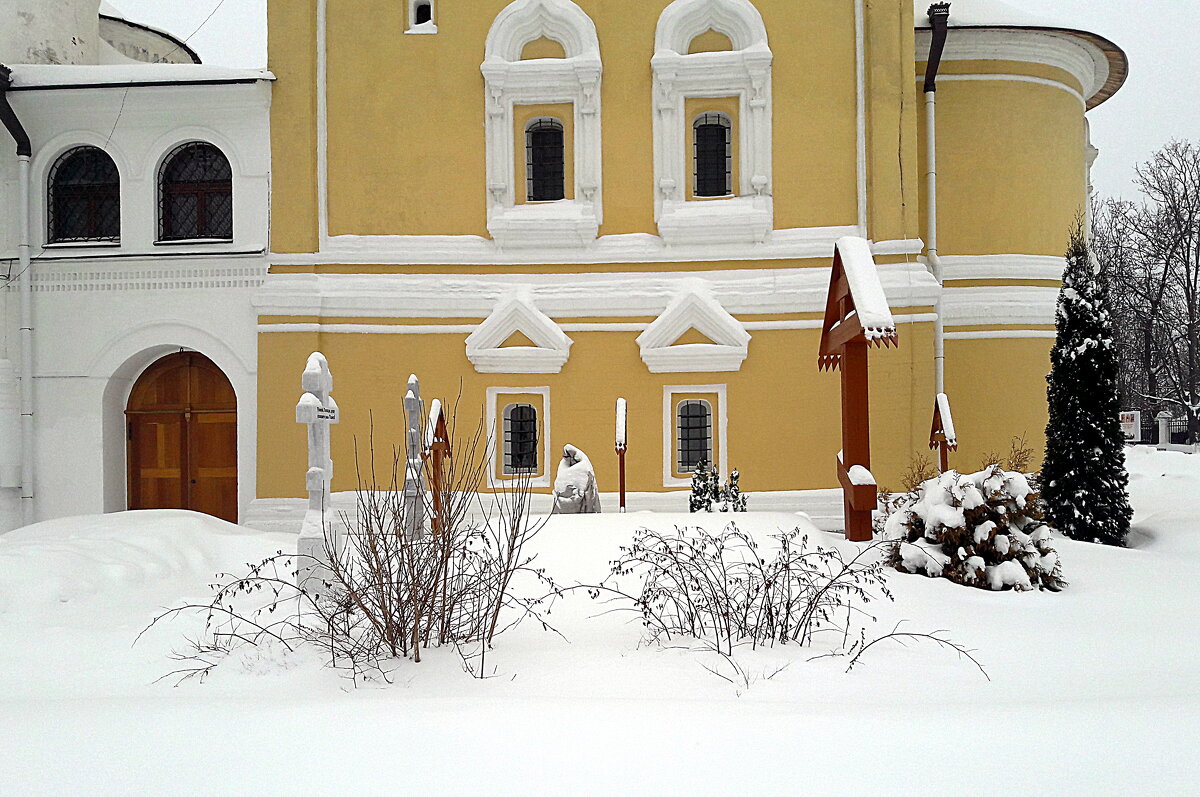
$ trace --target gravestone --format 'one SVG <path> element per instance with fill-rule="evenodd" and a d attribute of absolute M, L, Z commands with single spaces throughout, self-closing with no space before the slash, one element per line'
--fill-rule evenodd
<path fill-rule="evenodd" d="M 328 557 L 340 555 L 345 543 L 344 535 L 337 523 L 325 523 L 325 514 L 330 505 L 333 465 L 330 453 L 330 426 L 339 422 L 339 409 L 331 395 L 333 380 L 326 358 L 318 351 L 309 356 L 302 377 L 302 395 L 296 406 L 296 421 L 307 425 L 308 463 L 306 478 L 308 502 L 298 542 L 297 578 L 300 585 L 311 593 L 320 595 L 328 592 L 324 585 L 331 577 Z"/>

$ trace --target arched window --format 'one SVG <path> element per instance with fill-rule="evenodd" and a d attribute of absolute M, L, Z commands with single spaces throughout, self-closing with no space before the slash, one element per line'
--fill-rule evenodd
<path fill-rule="evenodd" d="M 533 405 L 520 403 L 507 405 L 503 411 L 504 426 L 504 474 L 538 473 L 537 449 L 538 445 L 537 412 Z"/>
<path fill-rule="evenodd" d="M 564 180 L 564 127 L 557 119 L 544 117 L 532 120 L 526 129 L 527 200 L 532 201 L 553 201 L 563 199 L 565 195 Z"/>
<path fill-rule="evenodd" d="M 681 401 L 677 406 L 678 463 L 678 472 L 685 473 L 693 470 L 702 462 L 712 463 L 712 408 L 708 401 L 694 399 Z"/>
<path fill-rule="evenodd" d="M 203 142 L 190 142 L 177 148 L 165 158 L 160 172 L 159 187 L 160 199 L 159 240 L 221 239 L 228 240 L 233 238 L 233 203 L 231 166 L 225 155 L 213 145 Z"/>
<path fill-rule="evenodd" d="M 109 155 L 96 147 L 82 146 L 68 151 L 57 160 L 50 171 L 48 181 L 48 242 L 118 241 L 120 236 L 120 182 L 117 167 Z"/>
<path fill-rule="evenodd" d="M 421 25 L 432 21 L 432 3 L 427 0 L 419 0 L 414 3 L 412 25 Z"/>
<path fill-rule="evenodd" d="M 732 194 L 732 126 L 730 118 L 724 113 L 708 112 L 699 115 L 693 122 L 694 168 L 694 194 L 698 197 L 726 196 Z"/>

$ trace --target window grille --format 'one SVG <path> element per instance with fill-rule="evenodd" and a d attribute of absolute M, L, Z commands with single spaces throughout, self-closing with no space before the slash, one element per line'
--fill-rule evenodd
<path fill-rule="evenodd" d="M 726 196 L 732 194 L 732 126 L 730 118 L 724 113 L 708 112 L 697 117 L 693 123 L 694 141 L 694 195 L 700 197 Z"/>
<path fill-rule="evenodd" d="M 432 2 L 419 2 L 415 4 L 413 25 L 420 25 L 432 21 Z"/>
<path fill-rule="evenodd" d="M 538 469 L 537 447 L 538 445 L 537 410 L 529 404 L 511 404 L 504 409 L 504 474 L 536 473 Z"/>
<path fill-rule="evenodd" d="M 159 240 L 220 239 L 233 239 L 233 209 L 232 174 L 229 161 L 220 150 L 210 144 L 202 142 L 190 142 L 177 148 L 164 160 L 159 179 L 160 213 Z"/>
<path fill-rule="evenodd" d="M 678 458 L 678 471 L 682 473 L 693 471 L 702 461 L 712 461 L 712 412 L 710 404 L 703 400 L 685 400 L 680 403 L 677 410 Z"/>
<path fill-rule="evenodd" d="M 564 199 L 564 127 L 557 119 L 540 118 L 531 122 L 526 129 L 526 158 L 527 195 L 528 201 L 553 201 Z"/>
<path fill-rule="evenodd" d="M 73 149 L 61 156 L 50 170 L 48 181 L 48 242 L 118 241 L 120 236 L 120 182 L 118 170 L 110 156 L 96 147 L 82 146 Z"/>

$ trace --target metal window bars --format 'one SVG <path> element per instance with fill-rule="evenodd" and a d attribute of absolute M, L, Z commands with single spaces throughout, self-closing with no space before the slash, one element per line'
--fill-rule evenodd
<path fill-rule="evenodd" d="M 693 123 L 694 155 L 694 194 L 698 197 L 728 196 L 732 194 L 732 122 L 726 114 L 717 112 L 707 112 L 698 116 Z"/>
<path fill-rule="evenodd" d="M 233 237 L 233 206 L 232 173 L 229 161 L 219 149 L 205 142 L 189 142 L 178 147 L 164 159 L 159 182 L 160 207 L 159 218 L 159 240 L 220 239 L 230 241 Z"/>
<path fill-rule="evenodd" d="M 692 471 L 703 461 L 712 462 L 712 411 L 710 405 L 705 400 L 686 400 L 679 403 L 677 411 L 678 471 L 682 473 Z"/>
<path fill-rule="evenodd" d="M 508 475 L 523 473 L 536 473 L 538 469 L 537 452 L 538 441 L 537 410 L 530 404 L 511 404 L 504 409 L 504 473 Z"/>
<path fill-rule="evenodd" d="M 528 201 L 555 201 L 565 198 L 564 179 L 565 175 L 564 130 L 562 123 L 552 118 L 537 118 L 526 127 L 526 173 Z"/>
<path fill-rule="evenodd" d="M 108 154 L 96 147 L 80 146 L 65 152 L 51 168 L 48 178 L 48 243 L 96 241 L 117 242 L 120 237 L 120 179 L 116 165 Z"/>

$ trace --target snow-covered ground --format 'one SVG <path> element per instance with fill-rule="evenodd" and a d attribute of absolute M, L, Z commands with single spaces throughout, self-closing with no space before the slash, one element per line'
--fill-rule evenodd
<path fill-rule="evenodd" d="M 206 597 L 212 576 L 294 545 L 294 537 L 258 533 L 183 512 L 146 512 L 49 522 L 0 536 L 0 795 L 391 794 L 981 794 L 1195 794 L 1193 749 L 1200 740 L 1200 587 L 1200 457 L 1138 449 L 1129 455 L 1136 519 L 1131 551 L 1056 540 L 1070 586 L 1061 594 L 978 591 L 919 576 L 891 575 L 895 603 L 874 603 L 882 634 L 901 618 L 912 631 L 946 629 L 952 639 L 976 650 L 992 681 L 968 663 L 930 645 L 877 645 L 851 674 L 842 659 L 807 660 L 818 651 L 790 646 L 739 657 L 754 683 L 737 688 L 703 668 L 726 666 L 711 654 L 640 646 L 641 627 L 627 615 L 606 615 L 581 592 L 556 606 L 550 618 L 567 640 L 528 624 L 500 638 L 487 663 L 492 679 L 471 679 L 453 652 L 436 650 L 420 664 L 399 663 L 393 684 L 353 688 L 314 654 L 246 656 L 225 663 L 205 683 L 152 682 L 173 667 L 166 654 L 200 624 L 194 617 L 155 628 L 133 647 L 132 640 L 159 608 Z M 539 561 L 562 583 L 598 581 L 635 527 L 695 523 L 698 515 L 555 516 L 538 541 Z M 734 519 L 759 533 L 807 526 L 803 516 L 752 512 Z M 733 516 L 700 517 L 715 531 Z"/>

